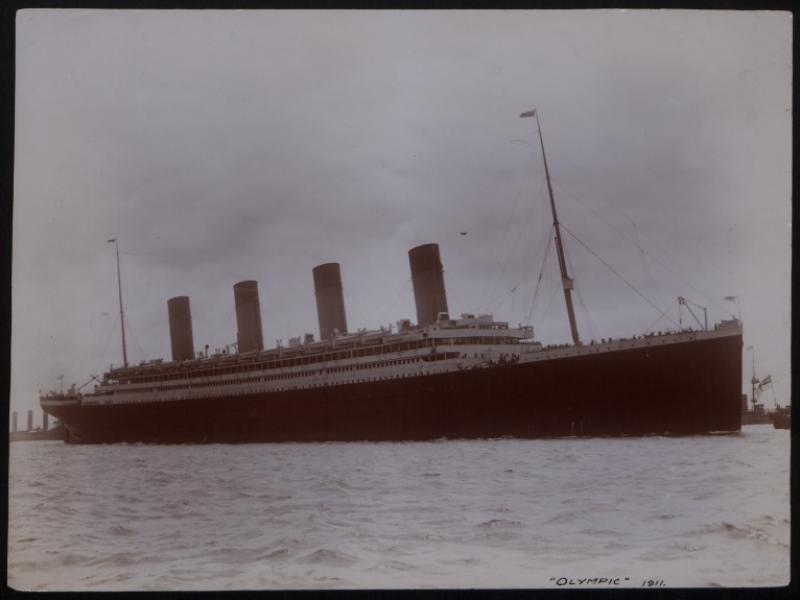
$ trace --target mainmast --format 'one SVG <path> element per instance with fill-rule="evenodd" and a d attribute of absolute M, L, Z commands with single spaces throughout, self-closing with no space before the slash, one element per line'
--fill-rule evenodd
<path fill-rule="evenodd" d="M 556 246 L 565 300 L 570 326 L 573 344 L 580 345 L 571 293 L 574 286 L 573 279 L 569 277 L 561 238 L 559 222 L 558 220 L 545 152 L 538 112 L 535 108 L 534 110 L 520 114 L 521 118 L 536 117 L 537 125 L 539 136 L 545 171 L 546 179 L 554 225 Z"/>
<path fill-rule="evenodd" d="M 123 360 L 124 368 L 128 366 L 126 345 L 124 321 L 124 313 L 123 308 L 121 284 L 120 263 L 118 243 L 116 238 L 107 240 L 110 243 L 115 243 L 116 254 L 118 281 L 119 305 L 120 311 L 121 333 Z"/>

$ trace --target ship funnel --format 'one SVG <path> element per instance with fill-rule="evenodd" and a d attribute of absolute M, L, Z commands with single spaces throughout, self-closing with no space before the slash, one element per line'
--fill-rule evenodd
<path fill-rule="evenodd" d="M 448 313 L 442 266 L 438 244 L 431 243 L 418 246 L 409 250 L 409 256 L 413 288 L 416 306 L 418 325 L 422 326 L 435 323 L 440 313 Z"/>
<path fill-rule="evenodd" d="M 172 357 L 174 361 L 190 360 L 194 358 L 194 352 L 190 305 L 190 301 L 188 296 L 180 296 L 169 299 L 167 303 L 168 305 L 169 323 Z"/>
<path fill-rule="evenodd" d="M 27 413 L 27 431 L 30 431 L 29 432 L 33 430 L 33 410 L 28 410 Z"/>
<path fill-rule="evenodd" d="M 250 280 L 240 282 L 234 285 L 234 293 L 237 323 L 237 340 L 239 353 L 258 351 L 263 349 L 263 340 L 260 307 L 257 282 Z"/>
<path fill-rule="evenodd" d="M 313 276 L 321 341 L 334 339 L 334 330 L 340 334 L 347 334 L 346 318 L 341 280 L 340 265 L 336 263 L 328 263 L 317 266 L 312 270 Z"/>

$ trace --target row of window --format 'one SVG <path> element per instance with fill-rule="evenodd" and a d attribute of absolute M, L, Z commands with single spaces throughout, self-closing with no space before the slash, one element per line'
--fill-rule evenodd
<path fill-rule="evenodd" d="M 161 391 L 171 391 L 183 389 L 226 386 L 234 384 L 253 383 L 259 383 L 308 377 L 325 373 L 331 374 L 336 373 L 356 371 L 408 364 L 419 362 L 429 362 L 457 358 L 461 356 L 458 352 L 449 352 L 447 353 L 438 353 L 427 356 L 390 360 L 343 367 L 336 367 L 325 369 L 308 370 L 264 376 L 244 378 L 206 383 L 201 383 L 163 386 L 142 391 L 156 392 Z"/>
<path fill-rule="evenodd" d="M 268 369 L 277 369 L 317 363 L 383 354 L 387 354 L 433 346 L 437 341 L 432 338 L 358 349 L 337 351 L 314 355 L 235 365 L 208 368 L 205 364 L 201 367 L 180 369 L 166 373 L 140 375 L 116 381 L 116 383 L 141 383 L 166 381 Z M 438 344 L 456 345 L 507 343 L 517 343 L 518 339 L 509 337 L 459 337 L 438 340 Z"/>
<path fill-rule="evenodd" d="M 212 367 L 205 365 L 201 367 L 182 369 L 178 371 L 144 376 L 136 376 L 117 382 L 122 383 L 139 383 L 174 380 L 217 375 L 257 370 L 287 368 L 316 363 L 404 351 L 427 347 L 433 346 L 433 339 L 423 339 L 414 341 L 388 345 L 331 352 L 314 355 L 280 359 L 261 362 L 251 362 L 246 364 Z"/>

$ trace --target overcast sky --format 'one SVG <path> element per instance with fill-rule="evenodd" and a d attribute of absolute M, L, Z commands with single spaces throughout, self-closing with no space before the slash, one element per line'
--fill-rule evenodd
<path fill-rule="evenodd" d="M 12 410 L 35 408 L 39 420 L 37 389 L 58 387 L 57 376 L 78 384 L 122 361 L 113 237 L 120 243 L 130 361 L 170 356 L 166 300 L 175 295 L 190 295 L 196 348 L 221 348 L 237 340 L 232 285 L 246 278 L 259 282 L 265 345 L 318 330 L 311 269 L 324 261 L 341 263 L 348 326 L 373 328 L 415 315 L 407 251 L 421 242 L 440 244 L 450 313 L 487 312 L 515 324 L 530 321 L 545 344 L 570 340 L 554 249 L 549 250 L 540 291 L 530 308 L 552 221 L 534 121 L 518 115 L 537 106 L 562 224 L 650 301 L 645 301 L 565 231 L 567 251 L 578 291 L 577 320 L 582 339 L 630 335 L 674 326 L 651 303 L 678 319 L 677 295 L 707 307 L 712 323 L 740 310 L 722 297 L 739 295 L 746 345 L 755 344 L 758 376 L 772 371 L 779 403 L 789 401 L 790 245 L 791 16 L 774 12 L 616 11 L 358 12 L 23 10 L 17 16 L 14 236 L 13 243 Z M 752 353 L 744 352 L 745 380 L 750 378 Z"/>

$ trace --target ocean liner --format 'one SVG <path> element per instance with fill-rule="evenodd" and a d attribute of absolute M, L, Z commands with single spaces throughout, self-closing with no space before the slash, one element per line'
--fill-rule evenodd
<path fill-rule="evenodd" d="M 326 263 L 313 269 L 320 337 L 292 338 L 286 346 L 264 349 L 257 281 L 241 281 L 234 286 L 237 328 L 236 352 L 194 352 L 189 297 L 181 296 L 167 301 L 172 361 L 153 360 L 130 366 L 127 359 L 118 247 L 117 254 L 123 365 L 104 374 L 87 394 L 74 386 L 65 392 L 51 392 L 40 397 L 41 407 L 66 426 L 68 443 L 215 443 L 343 441 L 386 441 L 507 437 L 684 435 L 741 430 L 742 326 L 738 319 L 723 320 L 711 328 L 683 329 L 589 343 L 580 341 L 572 301 L 573 282 L 567 269 L 538 115 L 533 110 L 520 116 L 536 117 L 553 220 L 553 231 L 573 343 L 546 346 L 535 340 L 532 326 L 513 327 L 486 314 L 449 315 L 439 245 L 426 243 L 408 252 L 418 323 L 402 320 L 395 327 L 348 332 L 339 263 Z"/>

